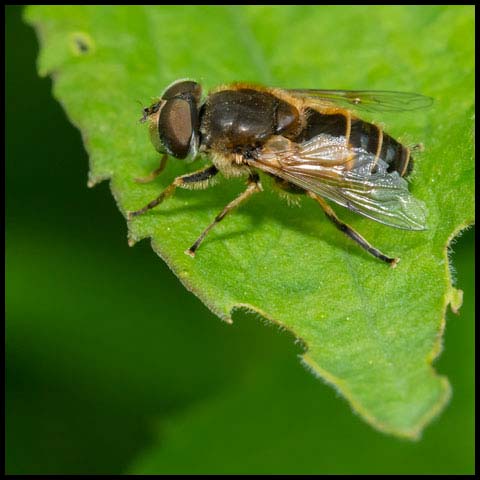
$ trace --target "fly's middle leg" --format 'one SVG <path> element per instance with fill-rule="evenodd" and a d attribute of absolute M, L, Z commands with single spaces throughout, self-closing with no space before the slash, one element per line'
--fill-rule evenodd
<path fill-rule="evenodd" d="M 326 215 L 335 225 L 336 227 L 353 240 L 369 253 L 375 257 L 389 264 L 394 269 L 400 260 L 399 258 L 390 258 L 374 247 L 362 236 L 351 227 L 340 220 L 332 209 L 323 198 L 307 190 L 306 194 L 320 204 Z"/>
<path fill-rule="evenodd" d="M 223 219 L 226 215 L 245 201 L 254 193 L 262 191 L 262 187 L 259 178 L 257 174 L 253 174 L 249 177 L 247 189 L 231 202 L 217 215 L 213 221 L 201 234 L 192 246 L 184 252 L 189 256 L 194 257 L 196 251 L 206 236 L 213 227 Z"/>

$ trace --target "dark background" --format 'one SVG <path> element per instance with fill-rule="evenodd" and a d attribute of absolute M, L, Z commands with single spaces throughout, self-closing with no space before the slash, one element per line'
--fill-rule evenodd
<path fill-rule="evenodd" d="M 428 427 L 421 442 L 415 444 L 378 434 L 351 412 L 346 402 L 302 367 L 295 355 L 301 350 L 286 333 L 242 313 L 235 314 L 233 327 L 225 324 L 208 311 L 202 303 L 186 291 L 145 241 L 130 249 L 126 240 L 126 223 L 116 207 L 106 182 L 92 189 L 86 188 L 88 163 L 79 132 L 70 124 L 59 104 L 51 96 L 51 80 L 38 78 L 35 67 L 38 44 L 33 30 L 21 21 L 21 7 L 6 7 L 6 473 L 122 473 L 155 441 L 159 450 L 170 441 L 162 426 L 166 420 L 172 424 L 193 406 L 214 399 L 223 389 L 233 387 L 253 369 L 260 371 L 255 382 L 270 381 L 274 369 L 285 368 L 284 385 L 298 385 L 298 422 L 309 422 L 311 430 L 318 429 L 317 452 L 294 466 L 273 449 L 263 469 L 288 473 L 289 469 L 302 473 L 473 473 L 474 395 L 473 345 L 474 329 L 474 228 L 457 240 L 452 257 L 459 285 L 466 293 L 460 317 L 448 313 L 444 352 L 435 365 L 439 372 L 448 376 L 453 386 L 453 399 L 443 414 Z M 313 396 L 324 416 L 322 420 L 302 418 L 302 395 Z M 250 434 L 268 445 L 271 430 L 266 423 Z M 223 458 L 223 471 L 236 473 L 243 460 Z M 307 435 L 290 439 L 299 448 L 313 440 Z M 231 421 L 241 423 L 249 411 L 236 410 Z M 281 406 L 281 387 L 273 385 L 271 395 Z M 216 432 L 214 426 L 203 433 L 205 442 Z M 281 413 L 268 419 L 272 422 L 283 422 Z M 184 451 L 185 465 L 189 465 L 189 453 Z M 178 473 L 184 472 L 184 465 L 178 464 Z M 338 458 L 333 464 L 326 457 Z"/>

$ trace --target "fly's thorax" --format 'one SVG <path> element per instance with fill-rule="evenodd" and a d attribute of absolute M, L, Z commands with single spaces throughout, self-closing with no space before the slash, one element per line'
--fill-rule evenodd
<path fill-rule="evenodd" d="M 239 151 L 256 147 L 264 143 L 273 135 L 284 134 L 293 129 L 298 128 L 299 116 L 298 110 L 293 106 L 269 92 L 243 86 L 236 88 L 231 87 L 211 93 L 202 108 L 200 129 L 202 137 L 202 143 L 209 148 L 225 151 Z"/>
<path fill-rule="evenodd" d="M 209 152 L 209 157 L 217 169 L 221 172 L 223 176 L 227 178 L 248 176 L 251 172 L 245 160 L 245 158 L 242 154 L 230 153 L 226 153 L 213 150 Z"/>

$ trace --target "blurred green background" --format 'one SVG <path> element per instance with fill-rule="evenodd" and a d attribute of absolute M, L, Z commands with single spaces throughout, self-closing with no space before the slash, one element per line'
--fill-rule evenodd
<path fill-rule="evenodd" d="M 434 367 L 452 381 L 453 397 L 445 412 L 427 428 L 421 441 L 414 443 L 383 436 L 355 416 L 342 398 L 303 368 L 296 356 L 301 349 L 288 334 L 254 316 L 237 311 L 233 327 L 220 322 L 196 297 L 187 292 L 145 241 L 132 249 L 127 246 L 126 224 L 115 205 L 106 182 L 92 189 L 86 188 L 88 161 L 80 136 L 51 94 L 51 80 L 38 78 L 35 67 L 38 44 L 33 30 L 21 21 L 21 7 L 6 7 L 6 473 L 11 473 L 264 473 L 386 473 L 465 474 L 474 472 L 474 229 L 470 229 L 455 243 L 453 257 L 458 287 L 464 289 L 464 304 L 459 317 L 448 312 L 444 351 Z"/>

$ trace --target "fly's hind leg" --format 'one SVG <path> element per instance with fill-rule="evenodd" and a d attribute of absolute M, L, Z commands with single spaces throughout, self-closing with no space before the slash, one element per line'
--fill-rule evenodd
<path fill-rule="evenodd" d="M 226 216 L 230 212 L 250 197 L 254 193 L 262 191 L 262 187 L 259 178 L 258 174 L 253 174 L 249 176 L 247 189 L 231 202 L 217 215 L 213 221 L 202 233 L 191 247 L 184 252 L 189 256 L 194 257 L 196 251 L 210 230 Z"/>
<path fill-rule="evenodd" d="M 150 173 L 148 176 L 144 177 L 135 178 L 135 182 L 140 183 L 148 183 L 152 181 L 164 170 L 167 163 L 168 158 L 168 154 L 164 154 L 161 158 L 160 164 L 159 167 Z"/>
<path fill-rule="evenodd" d="M 357 232 L 339 219 L 331 207 L 326 202 L 323 198 L 310 191 L 306 191 L 307 195 L 319 203 L 328 218 L 334 223 L 336 227 L 356 242 L 369 253 L 375 257 L 389 264 L 393 268 L 395 268 L 400 259 L 398 258 L 390 258 L 374 247 L 364 238 Z"/>
<path fill-rule="evenodd" d="M 199 189 L 202 188 L 207 188 L 210 184 L 210 179 L 214 177 L 218 173 L 218 169 L 214 166 L 210 166 L 210 167 L 188 174 L 177 177 L 160 195 L 141 209 L 134 211 L 128 212 L 128 219 L 138 216 L 155 207 L 173 194 L 177 187 L 190 189 L 195 188 Z"/>

